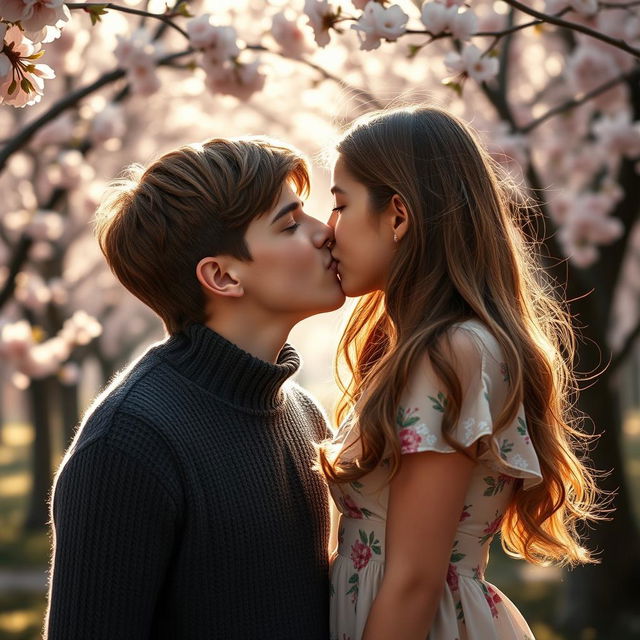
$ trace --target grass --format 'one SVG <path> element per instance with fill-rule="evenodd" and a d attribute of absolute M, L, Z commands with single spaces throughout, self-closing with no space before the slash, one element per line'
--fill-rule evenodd
<path fill-rule="evenodd" d="M 50 542 L 47 532 L 23 535 L 22 526 L 30 482 L 28 464 L 32 436 L 30 425 L 10 424 L 4 426 L 0 443 L 0 566 L 4 572 L 9 569 L 45 569 L 49 562 Z M 553 629 L 552 616 L 560 591 L 561 572 L 553 568 L 543 569 L 528 567 L 523 561 L 516 561 L 505 556 L 497 539 L 492 548 L 487 578 L 508 596 L 521 611 L 531 626 L 537 640 L 565 640 Z M 36 640 L 40 638 L 46 603 L 44 591 L 4 591 L 0 589 L 0 640 Z M 640 517 L 640 412 L 631 416 L 625 426 L 625 453 L 627 461 L 627 472 L 635 497 L 636 514 Z"/>

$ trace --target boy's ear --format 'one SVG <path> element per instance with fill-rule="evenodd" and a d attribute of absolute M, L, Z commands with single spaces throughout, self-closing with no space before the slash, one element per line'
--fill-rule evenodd
<path fill-rule="evenodd" d="M 244 290 L 240 282 L 236 276 L 232 263 L 228 256 L 217 256 L 213 257 L 206 257 L 201 260 L 196 267 L 196 276 L 201 285 L 208 291 L 216 295 L 228 297 L 242 297 L 244 294 Z"/>

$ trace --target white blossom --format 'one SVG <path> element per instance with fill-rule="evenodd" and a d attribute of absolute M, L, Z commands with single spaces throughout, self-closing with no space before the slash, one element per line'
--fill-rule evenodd
<path fill-rule="evenodd" d="M 61 28 L 70 18 L 70 12 L 62 0 L 3 0 L 0 10 L 2 18 L 9 22 L 20 22 L 24 30 L 28 32 L 40 32 L 47 26 Z"/>
<path fill-rule="evenodd" d="M 229 62 L 212 67 L 207 71 L 206 86 L 214 93 L 219 93 L 234 96 L 241 100 L 246 101 L 255 93 L 263 89 L 266 76 L 258 70 L 261 63 L 257 60 L 251 63 Z"/>
<path fill-rule="evenodd" d="M 35 63 L 40 54 L 40 45 L 26 38 L 18 26 L 12 26 L 7 29 L 3 28 L 5 53 L 0 54 L 0 103 L 18 107 L 30 106 L 40 101 L 43 95 L 44 79 L 51 79 L 55 77 L 53 70 L 46 64 Z"/>
<path fill-rule="evenodd" d="M 287 18 L 283 10 L 273 16 L 271 28 L 271 35 L 281 48 L 283 53 L 288 56 L 295 58 L 299 58 L 302 54 L 309 52 L 310 49 L 303 32 L 295 21 Z"/>
<path fill-rule="evenodd" d="M 623 155 L 630 158 L 640 155 L 640 122 L 632 122 L 629 114 L 621 111 L 613 115 L 604 115 L 593 124 L 592 129 L 599 142 L 608 153 Z"/>
<path fill-rule="evenodd" d="M 407 16 L 398 5 L 393 5 L 387 8 L 382 7 L 379 3 L 371 1 L 365 7 L 363 14 L 355 25 L 352 25 L 352 29 L 356 30 L 361 44 L 360 48 L 364 50 L 372 50 L 378 48 L 383 38 L 389 41 L 394 41 L 406 31 Z"/>
<path fill-rule="evenodd" d="M 333 6 L 329 4 L 328 0 L 305 0 L 304 11 L 308 18 L 308 24 L 313 28 L 315 40 L 319 47 L 324 47 L 329 44 L 330 40 L 329 30 L 333 23 L 336 12 Z"/>
<path fill-rule="evenodd" d="M 486 56 L 482 57 L 480 49 L 474 45 L 467 45 L 463 50 L 461 55 L 455 52 L 449 52 L 445 57 L 445 63 L 448 68 L 453 71 L 466 74 L 480 83 L 495 77 L 497 74 L 499 66 L 497 58 Z"/>

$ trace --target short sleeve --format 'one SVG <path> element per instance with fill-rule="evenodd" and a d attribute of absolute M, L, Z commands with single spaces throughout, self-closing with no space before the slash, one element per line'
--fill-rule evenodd
<path fill-rule="evenodd" d="M 528 488 L 542 481 L 539 462 L 527 430 L 524 408 L 520 406 L 516 420 L 494 435 L 494 417 L 499 411 L 498 401 L 504 397 L 508 382 L 494 344 L 487 346 L 483 336 L 473 331 L 458 328 L 451 331 L 451 363 L 460 380 L 462 388 L 462 404 L 459 418 L 449 435 L 465 449 L 479 440 L 478 460 L 497 472 L 524 480 L 524 488 Z M 398 407 L 396 423 L 402 454 L 408 454 L 429 451 L 448 453 L 456 451 L 442 435 L 442 420 L 448 399 L 426 355 L 408 382 Z"/>

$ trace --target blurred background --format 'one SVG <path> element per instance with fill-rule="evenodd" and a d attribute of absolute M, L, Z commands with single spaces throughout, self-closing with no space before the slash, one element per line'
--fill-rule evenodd
<path fill-rule="evenodd" d="M 472 123 L 495 158 L 514 175 L 544 214 L 528 226 L 540 245 L 541 261 L 569 304 L 581 336 L 576 366 L 582 377 L 579 408 L 591 417 L 583 428 L 600 436 L 590 452 L 595 467 L 608 471 L 602 487 L 616 492 L 613 520 L 583 532 L 602 560 L 597 566 L 569 571 L 536 567 L 505 557 L 496 543 L 487 576 L 519 606 L 539 640 L 640 639 L 640 353 L 636 339 L 640 331 L 640 63 L 640 10 L 637 2 L 534 1 L 527 3 L 481 0 L 378 3 L 392 13 L 363 15 L 364 2 L 233 0 L 190 1 L 120 0 L 119 8 L 67 2 L 70 15 L 54 0 L 59 31 L 39 36 L 44 55 L 36 61 L 50 66 L 57 77 L 45 80 L 40 102 L 14 109 L 18 97 L 0 82 L 0 193 L 0 640 L 32 640 L 41 636 L 50 548 L 47 503 L 53 475 L 86 407 L 116 371 L 164 335 L 158 319 L 118 284 L 106 267 L 91 231 L 91 219 L 106 184 L 131 162 L 145 163 L 178 145 L 217 136 L 264 134 L 289 141 L 307 154 L 313 166 L 313 191 L 305 209 L 325 221 L 332 206 L 326 156 L 337 133 L 356 116 L 389 105 L 429 103 L 445 107 Z M 350 305 L 341 310 L 306 320 L 290 336 L 304 359 L 298 378 L 331 413 L 338 395 L 332 373 L 334 354 Z M 231 27 L 224 39 L 232 61 L 217 59 L 210 25 Z M 6 35 L 2 51 L 15 63 L 20 35 Z M 25 0 L 0 4 L 0 20 L 15 21 L 8 13 Z M 37 48 L 21 50 L 25 61 Z"/>

